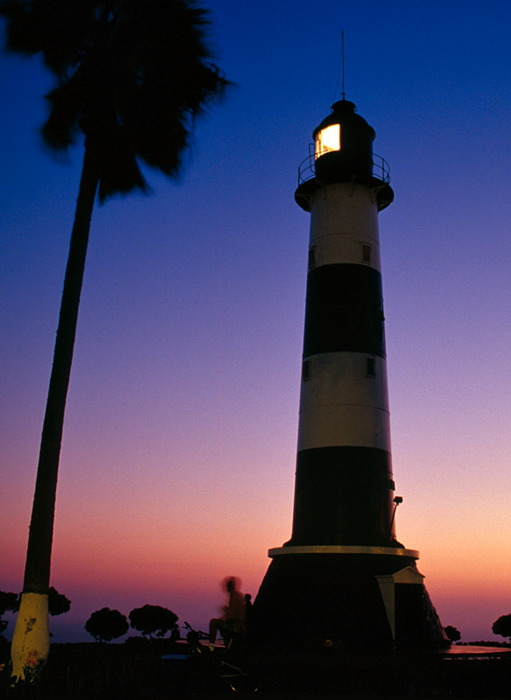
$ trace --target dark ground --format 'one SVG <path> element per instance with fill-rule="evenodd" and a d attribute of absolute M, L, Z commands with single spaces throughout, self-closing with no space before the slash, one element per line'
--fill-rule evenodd
<path fill-rule="evenodd" d="M 240 650 L 229 659 L 249 673 L 239 686 L 238 697 L 253 695 L 254 685 L 261 700 L 296 700 L 316 697 L 367 700 L 378 698 L 443 698 L 458 699 L 507 698 L 511 697 L 511 658 L 491 658 L 483 660 L 446 660 L 435 654 L 410 654 L 374 655 L 370 653 L 351 655 L 334 648 L 315 647 L 307 649 L 294 649 L 291 653 L 281 649 L 255 653 L 251 649 Z M 165 639 L 155 644 L 54 644 L 40 684 L 29 689 L 10 689 L 7 667 L 0 675 L 0 697 L 15 700 L 20 697 L 42 700 L 166 700 L 185 698 L 220 698 L 234 694 L 226 680 L 217 676 L 222 652 L 207 653 L 185 660 L 162 660 L 160 655 L 173 651 Z"/>

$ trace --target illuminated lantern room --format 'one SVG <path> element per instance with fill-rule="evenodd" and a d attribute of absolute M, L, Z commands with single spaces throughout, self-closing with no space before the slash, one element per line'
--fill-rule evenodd
<path fill-rule="evenodd" d="M 380 157 L 373 153 L 372 144 L 375 137 L 375 131 L 356 111 L 355 103 L 345 100 L 334 102 L 331 114 L 325 118 L 313 132 L 313 153 L 301 163 L 299 170 L 298 187 L 295 196 L 297 202 L 305 211 L 310 211 L 310 196 L 314 190 L 323 185 L 341 182 L 359 183 L 370 187 L 375 193 L 379 210 L 383 209 L 393 201 L 393 192 L 389 184 L 390 178 L 388 164 Z"/>
<path fill-rule="evenodd" d="M 326 153 L 334 151 L 339 151 L 341 147 L 340 134 L 341 124 L 333 124 L 322 129 L 316 134 L 315 141 L 315 160 Z"/>

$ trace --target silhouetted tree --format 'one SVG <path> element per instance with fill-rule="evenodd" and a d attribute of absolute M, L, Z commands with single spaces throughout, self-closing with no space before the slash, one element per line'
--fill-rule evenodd
<path fill-rule="evenodd" d="M 60 594 L 54 587 L 50 587 L 49 592 L 48 604 L 49 610 L 49 614 L 52 616 L 57 616 L 68 612 L 71 606 L 71 602 L 64 594 Z"/>
<path fill-rule="evenodd" d="M 18 596 L 16 593 L 0 591 L 0 637 L 6 629 L 9 623 L 2 618 L 6 611 L 14 612 L 18 610 Z"/>
<path fill-rule="evenodd" d="M 461 635 L 459 631 L 456 627 L 448 625 L 444 629 L 445 632 L 447 636 L 451 642 L 455 642 L 460 640 L 461 639 Z"/>
<path fill-rule="evenodd" d="M 147 193 L 149 188 L 140 168 L 140 161 L 172 178 L 180 173 L 184 154 L 188 147 L 195 119 L 221 98 L 228 83 L 211 63 L 212 56 L 207 46 L 207 13 L 190 0 L 11 0 L 0 0 L 0 15 L 6 19 L 7 49 L 27 56 L 40 55 L 56 79 L 56 85 L 46 96 L 50 114 L 41 132 L 47 147 L 62 153 L 80 138 L 84 139 L 84 159 L 66 272 L 50 382 L 42 433 L 21 606 L 12 646 L 13 675 L 22 678 L 28 661 L 26 650 L 34 651 L 29 662 L 43 664 L 50 649 L 47 610 L 56 487 L 66 399 L 69 381 L 91 216 L 97 191 L 101 202 L 115 195 L 124 195 L 138 189 Z M 37 621 L 30 626 L 25 623 L 30 618 Z"/>
<path fill-rule="evenodd" d="M 178 616 L 169 609 L 159 606 L 145 604 L 143 607 L 134 609 L 129 613 L 130 626 L 144 635 L 153 638 L 153 636 L 162 637 L 176 627 Z"/>
<path fill-rule="evenodd" d="M 123 636 L 129 630 L 129 625 L 126 616 L 121 613 L 117 610 L 112 610 L 106 607 L 91 614 L 85 625 L 85 630 L 95 638 L 99 642 L 108 642 L 115 638 Z"/>
<path fill-rule="evenodd" d="M 504 637 L 511 637 L 511 614 L 507 614 L 500 617 L 493 623 L 492 628 L 493 633 L 500 635 Z M 511 638 L 510 643 L 511 645 Z"/>

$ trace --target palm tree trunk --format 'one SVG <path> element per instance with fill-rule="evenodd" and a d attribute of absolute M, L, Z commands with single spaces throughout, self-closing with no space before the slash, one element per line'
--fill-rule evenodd
<path fill-rule="evenodd" d="M 37 475 L 29 534 L 23 591 L 11 649 L 14 677 L 31 680 L 44 664 L 49 652 L 48 599 L 57 480 L 66 400 L 70 376 L 79 307 L 91 218 L 98 184 L 96 161 L 90 149 L 86 147 L 65 278 L 48 395 L 41 439 Z"/>

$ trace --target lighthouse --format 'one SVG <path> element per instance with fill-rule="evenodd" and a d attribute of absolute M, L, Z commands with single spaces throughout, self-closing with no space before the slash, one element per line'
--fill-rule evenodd
<path fill-rule="evenodd" d="M 292 537 L 282 546 L 268 550 L 272 561 L 254 603 L 252 635 L 265 639 L 327 641 L 351 647 L 372 645 L 380 649 L 435 647 L 449 643 L 417 567 L 420 552 L 405 547 L 396 537 L 396 509 L 403 499 L 397 495 L 392 467 L 378 215 L 394 201 L 387 163 L 373 152 L 374 130 L 357 112 L 354 104 L 344 99 L 335 103 L 330 114 L 314 130 L 309 156 L 300 164 L 295 201 L 310 217 L 310 231 Z"/>

